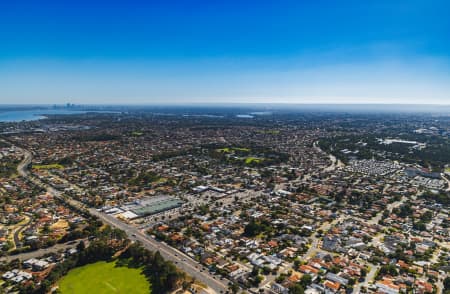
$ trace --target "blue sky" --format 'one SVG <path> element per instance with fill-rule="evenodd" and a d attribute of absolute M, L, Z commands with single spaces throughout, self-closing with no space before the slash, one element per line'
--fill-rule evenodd
<path fill-rule="evenodd" d="M 0 103 L 131 103 L 136 104 L 210 102 L 351 103 L 433 103 L 450 104 L 450 2 L 442 0 L 430 1 L 407 0 L 347 1 L 300 1 L 232 1 L 46 1 L 0 1 Z"/>

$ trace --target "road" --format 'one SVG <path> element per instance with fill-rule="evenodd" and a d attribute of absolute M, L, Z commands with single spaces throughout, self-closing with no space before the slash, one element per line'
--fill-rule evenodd
<path fill-rule="evenodd" d="M 30 174 L 27 168 L 32 163 L 32 153 L 24 149 L 20 148 L 24 154 L 24 158 L 17 168 L 19 174 L 23 177 L 27 178 L 35 184 L 46 189 L 52 196 L 61 200 L 72 206 L 82 209 L 97 217 L 105 223 L 113 227 L 123 230 L 128 236 L 131 241 L 140 241 L 144 247 L 152 251 L 159 251 L 164 258 L 175 263 L 177 267 L 181 269 L 194 278 L 208 286 L 217 293 L 223 293 L 227 291 L 228 287 L 228 280 L 221 280 L 219 277 L 202 270 L 202 265 L 181 252 L 166 244 L 156 241 L 145 234 L 135 227 L 127 224 L 109 215 L 100 212 L 93 208 L 87 208 L 84 204 L 65 195 L 51 186 L 43 182 Z"/>
<path fill-rule="evenodd" d="M 354 216 L 346 215 L 342 215 L 336 219 L 331 222 L 327 222 L 322 225 L 317 231 L 321 230 L 325 233 L 333 226 L 340 222 L 342 222 L 349 218 L 356 219 L 371 225 L 377 224 L 382 217 L 384 211 L 379 211 L 376 216 L 369 220 L 360 219 Z M 380 266 L 369 263 L 370 269 L 369 273 L 366 276 L 364 282 L 360 283 L 356 283 L 353 293 L 360 293 L 361 287 L 368 287 L 370 283 L 374 281 L 375 276 Z M 317 238 L 315 234 L 312 237 L 311 246 L 306 253 L 302 256 L 302 260 L 308 260 L 314 256 L 318 252 L 329 253 L 319 248 L 319 244 L 320 238 Z M 406 197 L 402 197 L 400 200 L 392 203 L 387 206 L 388 211 L 398 207 L 406 201 Z M 368 244 L 371 245 L 378 246 L 384 236 L 382 232 L 379 236 L 373 238 L 373 240 Z"/>
<path fill-rule="evenodd" d="M 22 151 L 24 155 L 24 159 L 18 164 L 17 169 L 20 176 L 24 177 L 28 177 L 29 175 L 29 173 L 27 169 L 30 164 L 31 164 L 32 160 L 32 153 L 27 150 L 21 148 L 17 148 Z"/>
<path fill-rule="evenodd" d="M 447 192 L 450 191 L 450 181 L 444 173 L 442 173 L 441 176 L 443 180 L 447 182 L 447 188 L 446 190 Z"/>
<path fill-rule="evenodd" d="M 4 261 L 9 262 L 13 260 L 18 259 L 23 261 L 32 258 L 37 258 L 49 253 L 56 253 L 59 251 L 68 249 L 76 247 L 79 241 L 77 241 L 73 244 L 67 244 L 71 242 L 60 244 L 56 244 L 51 247 L 37 250 L 29 252 L 26 252 L 18 254 L 6 256 L 0 258 L 0 261 Z"/>
<path fill-rule="evenodd" d="M 15 230 L 13 236 L 14 244 L 14 248 L 16 248 L 18 243 L 20 242 L 19 237 L 20 233 L 27 228 L 27 227 L 31 221 L 31 218 L 27 216 L 25 216 L 27 219 L 26 223 L 19 227 Z"/>
<path fill-rule="evenodd" d="M 354 288 L 353 293 L 360 293 L 362 288 L 363 287 L 367 289 L 372 282 L 373 284 L 376 275 L 380 267 L 381 266 L 377 265 L 369 264 L 370 268 L 370 270 L 367 274 L 364 280 L 364 282 L 360 283 L 356 283 L 355 287 Z"/>
<path fill-rule="evenodd" d="M 207 285 L 216 293 L 227 292 L 229 282 L 202 270 L 202 265 L 171 246 L 157 241 L 153 239 L 138 228 L 123 222 L 112 216 L 100 212 L 93 208 L 88 208 L 80 202 L 63 194 L 51 186 L 34 177 L 28 172 L 27 167 L 32 162 L 32 155 L 29 151 L 21 149 L 25 156 L 23 160 L 18 166 L 18 171 L 21 176 L 28 178 L 37 185 L 43 187 L 53 196 L 62 200 L 71 205 L 87 211 L 92 215 L 96 216 L 105 223 L 113 227 L 123 230 L 132 241 L 139 241 L 148 249 L 154 251 L 159 251 L 164 258 L 173 262 L 181 269 L 199 281 Z M 311 246 L 302 257 L 303 260 L 307 260 L 313 256 L 318 252 L 322 251 L 319 247 L 319 239 L 314 234 Z M 366 286 L 373 281 L 374 276 L 378 267 L 371 264 L 371 269 L 363 283 L 356 286 L 359 291 L 362 286 Z M 329 223 L 325 223 L 319 228 L 325 232 L 332 226 L 350 216 L 342 216 Z M 381 210 L 375 217 L 370 220 L 363 220 L 370 224 L 377 224 L 383 215 Z M 387 209 L 392 209 L 402 204 L 406 200 L 403 197 L 401 200 L 388 205 Z M 275 276 L 269 278 L 264 281 L 262 286 L 268 286 L 274 280 Z M 291 268 L 292 264 L 283 266 L 284 271 Z M 336 164 L 332 164 L 334 169 Z"/>
<path fill-rule="evenodd" d="M 199 281 L 207 285 L 218 293 L 227 291 L 228 286 L 226 280 L 222 280 L 217 276 L 212 275 L 205 271 L 200 272 L 203 266 L 180 251 L 168 245 L 162 243 L 153 239 L 142 232 L 136 227 L 126 224 L 114 217 L 100 212 L 93 208 L 89 208 L 89 212 L 111 226 L 122 230 L 126 232 L 129 238 L 133 241 L 139 241 L 148 249 L 154 251 L 159 251 L 164 258 L 173 262 L 181 269 Z"/>
<path fill-rule="evenodd" d="M 318 146 L 318 141 L 317 141 L 313 143 L 313 148 L 320 153 L 327 154 L 331 162 L 331 164 L 323 169 L 324 172 L 329 172 L 333 171 L 338 168 L 341 168 L 345 166 L 341 160 L 337 159 L 334 155 L 330 154 L 328 154 L 324 151 Z"/>
<path fill-rule="evenodd" d="M 301 256 L 301 261 L 306 261 L 315 256 L 317 252 L 329 253 L 319 248 L 320 238 L 316 237 L 316 232 L 311 237 L 311 245 L 308 249 L 306 253 Z M 344 217 L 340 217 L 330 222 L 326 222 L 322 224 L 323 225 L 316 230 L 321 230 L 325 232 L 329 230 L 333 226 L 340 221 L 344 220 Z M 268 275 L 265 279 L 261 284 L 259 288 L 264 288 L 269 289 L 272 282 L 276 279 L 277 275 Z M 293 269 L 295 263 L 291 262 L 292 263 L 283 262 L 282 266 L 280 266 L 279 272 L 288 272 Z M 253 288 L 255 293 L 259 289 Z"/>
<path fill-rule="evenodd" d="M 354 293 L 360 293 L 362 287 L 368 288 L 370 284 L 374 282 L 375 277 L 380 267 L 379 265 L 375 265 L 371 263 L 368 263 L 370 270 L 367 274 L 365 278 L 364 282 L 355 284 Z M 372 241 L 367 245 L 373 246 L 378 248 L 381 243 L 382 245 L 382 240 L 384 239 L 385 233 L 380 233 L 372 239 Z M 361 219 L 359 220 L 365 222 L 370 225 L 378 224 L 382 218 L 384 209 L 383 211 L 378 212 L 376 216 L 371 219 L 366 221 Z M 402 197 L 399 201 L 394 202 L 387 205 L 386 210 L 392 211 L 392 209 L 396 208 L 403 204 L 407 199 L 406 197 Z M 354 217 L 352 218 L 359 219 Z"/>

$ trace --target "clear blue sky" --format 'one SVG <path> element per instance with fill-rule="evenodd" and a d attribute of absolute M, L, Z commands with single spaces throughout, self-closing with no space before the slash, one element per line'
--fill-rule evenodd
<path fill-rule="evenodd" d="M 302 1 L 265 0 L 147 1 L 23 1 L 0 1 L 0 103 L 143 103 L 239 102 L 344 103 L 450 103 L 450 2 L 446 0 L 434 0 Z"/>

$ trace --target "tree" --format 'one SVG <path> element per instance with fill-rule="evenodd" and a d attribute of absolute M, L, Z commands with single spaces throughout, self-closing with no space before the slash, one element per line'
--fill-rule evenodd
<path fill-rule="evenodd" d="M 426 229 L 426 224 L 424 222 L 420 221 L 418 222 L 417 222 L 413 224 L 413 228 L 420 231 L 425 231 Z"/>
<path fill-rule="evenodd" d="M 239 285 L 235 283 L 233 283 L 230 287 L 231 292 L 235 294 L 236 293 L 238 293 L 239 289 Z"/>
<path fill-rule="evenodd" d="M 3 245 L 2 250 L 6 252 L 7 251 L 9 251 L 12 247 L 13 249 L 14 245 L 12 241 L 9 240 Z"/>
<path fill-rule="evenodd" d="M 395 266 L 396 265 L 389 264 L 391 265 L 383 265 L 380 269 L 379 274 L 383 275 L 388 274 L 392 276 L 394 276 L 398 275 L 398 272 Z"/>
<path fill-rule="evenodd" d="M 253 237 L 257 235 L 261 232 L 261 229 L 260 224 L 259 224 L 254 220 L 253 219 L 245 226 L 244 231 L 244 235 L 248 237 Z"/>
<path fill-rule="evenodd" d="M 188 290 L 191 284 L 190 282 L 185 280 L 185 281 L 182 282 L 182 288 L 184 291 Z"/>
<path fill-rule="evenodd" d="M 395 210 L 396 214 L 403 218 L 406 217 L 411 216 L 413 212 L 413 210 L 410 203 L 406 203 Z"/>
<path fill-rule="evenodd" d="M 312 283 L 312 279 L 311 275 L 307 274 L 306 274 L 304 275 L 303 275 L 300 281 L 300 285 L 301 284 L 303 288 L 305 288 Z"/>
<path fill-rule="evenodd" d="M 259 286 L 259 285 L 262 281 L 264 278 L 262 277 L 264 276 L 258 275 L 254 278 L 254 286 Z"/>
<path fill-rule="evenodd" d="M 447 291 L 445 292 L 449 291 L 450 293 L 450 277 L 446 277 L 443 282 L 444 287 L 444 291 Z"/>
<path fill-rule="evenodd" d="M 335 274 L 339 273 L 340 269 L 340 268 L 334 265 L 332 267 L 331 265 L 330 272 Z"/>
<path fill-rule="evenodd" d="M 43 227 L 42 232 L 43 230 L 43 233 L 47 234 L 51 232 L 51 230 L 49 224 L 46 223 Z"/>
<path fill-rule="evenodd" d="M 295 284 L 289 288 L 289 293 L 292 294 L 303 294 L 304 292 L 304 288 L 299 284 Z"/>
<path fill-rule="evenodd" d="M 427 223 L 428 223 L 432 220 L 433 214 L 431 211 L 426 211 L 420 218 L 422 222 Z"/>
<path fill-rule="evenodd" d="M 76 248 L 78 251 L 84 251 L 86 247 L 85 244 L 84 240 L 81 240 L 78 244 Z"/>

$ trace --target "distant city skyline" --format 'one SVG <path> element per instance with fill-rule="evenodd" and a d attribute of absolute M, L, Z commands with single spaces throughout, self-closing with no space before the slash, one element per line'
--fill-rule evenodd
<path fill-rule="evenodd" d="M 45 1 L 30 3 L 8 1 L 0 5 L 0 32 L 0 104 L 134 104 L 245 103 L 283 103 L 436 104 L 450 104 L 450 20 L 447 15 L 450 8 L 448 1 L 380 1 L 238 1 L 175 1 L 158 3 L 133 1 L 122 2 L 98 1 L 94 4 L 86 1 L 52 3 Z"/>

